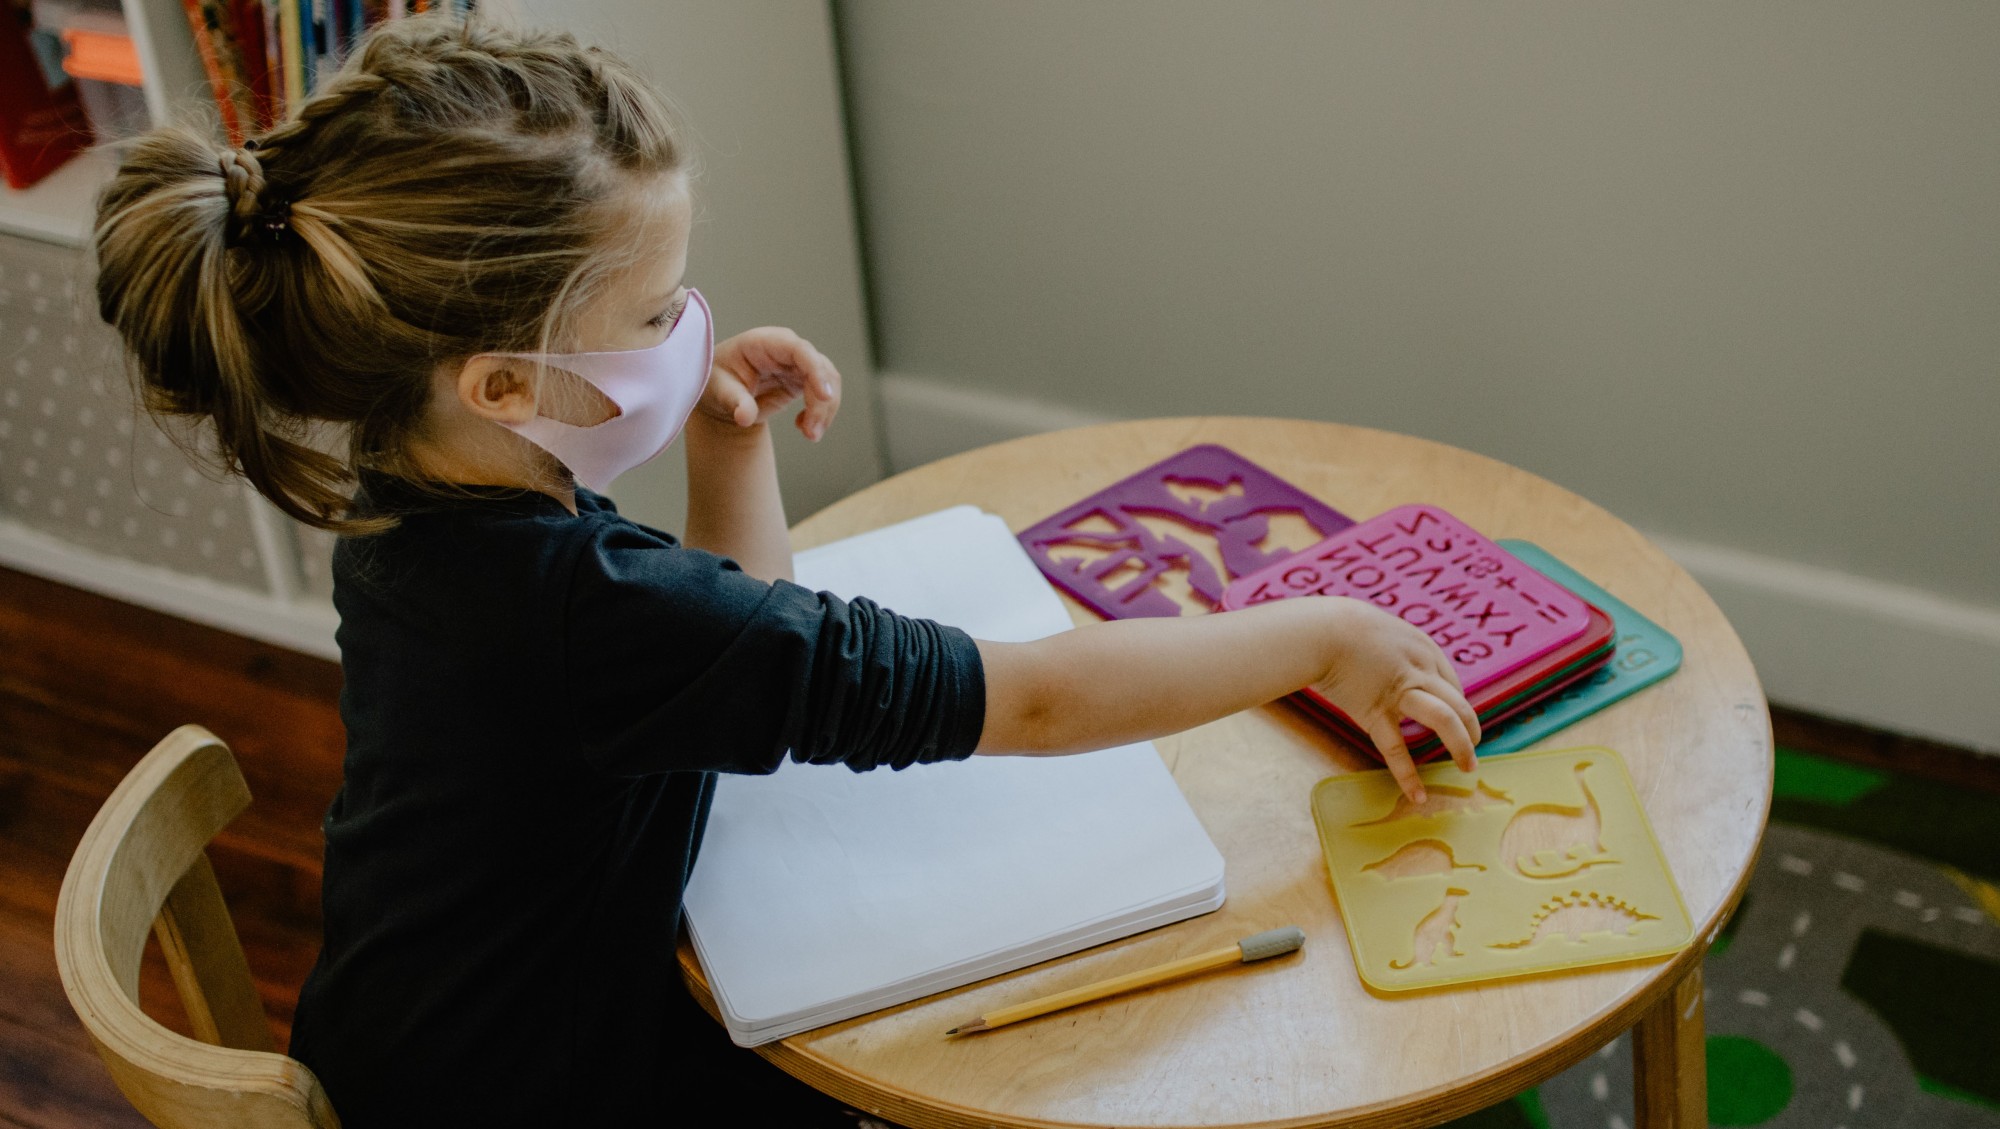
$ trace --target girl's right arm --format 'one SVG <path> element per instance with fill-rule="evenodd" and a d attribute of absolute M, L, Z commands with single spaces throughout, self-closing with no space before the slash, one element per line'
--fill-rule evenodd
<path fill-rule="evenodd" d="M 1054 755 L 1114 746 L 1185 730 L 1309 686 L 1339 708 L 1372 738 L 1402 790 L 1415 802 L 1423 802 L 1423 789 L 1398 728 L 1405 716 L 1436 731 L 1460 768 L 1471 772 L 1480 725 L 1445 655 L 1427 635 L 1407 622 L 1362 601 L 1338 597 L 1301 597 L 1190 619 L 1140 619 L 1108 622 L 1026 643 L 977 642 L 985 670 L 987 706 L 978 754 Z"/>

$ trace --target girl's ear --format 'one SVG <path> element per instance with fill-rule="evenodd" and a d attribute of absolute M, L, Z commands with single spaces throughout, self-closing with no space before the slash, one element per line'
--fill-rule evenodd
<path fill-rule="evenodd" d="M 482 355 L 466 360 L 457 376 L 455 386 L 458 399 L 468 410 L 480 417 L 507 424 L 522 424 L 536 416 L 538 407 L 535 391 L 519 359 Z"/>

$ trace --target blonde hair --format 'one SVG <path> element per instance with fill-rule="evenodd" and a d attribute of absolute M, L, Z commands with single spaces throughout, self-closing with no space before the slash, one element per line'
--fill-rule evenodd
<path fill-rule="evenodd" d="M 514 31 L 439 14 L 388 22 L 371 33 L 337 74 L 290 119 L 234 151 L 186 128 L 156 130 L 135 143 L 99 199 L 95 232 L 99 313 L 124 337 L 149 411 L 212 420 L 219 458 L 291 517 L 344 535 L 380 532 L 392 519 L 350 515 L 349 484 L 360 466 L 413 475 L 402 452 L 422 417 L 437 365 L 488 351 L 548 351 L 604 276 L 632 254 L 611 239 L 614 194 L 635 175 L 686 172 L 678 120 L 660 94 L 624 62 L 560 33 Z M 347 427 L 346 459 L 318 450 L 310 440 L 323 423 Z"/>

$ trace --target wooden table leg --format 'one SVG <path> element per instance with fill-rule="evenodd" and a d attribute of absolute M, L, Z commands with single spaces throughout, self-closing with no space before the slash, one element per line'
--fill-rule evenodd
<path fill-rule="evenodd" d="M 1634 1095 L 1637 1129 L 1708 1129 L 1702 970 L 1699 964 L 1644 1015 L 1633 1030 Z"/>

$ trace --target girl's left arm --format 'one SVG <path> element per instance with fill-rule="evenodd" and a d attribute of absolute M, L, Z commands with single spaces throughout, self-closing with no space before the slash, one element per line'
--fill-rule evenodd
<path fill-rule="evenodd" d="M 707 387 L 685 430 L 690 495 L 684 544 L 732 558 L 748 573 L 762 580 L 792 579 L 791 550 L 778 482 L 769 418 L 800 397 L 806 403 L 795 424 L 808 439 L 818 441 L 838 410 L 841 391 L 838 369 L 809 343 L 789 329 L 766 327 L 747 331 L 718 344 Z"/>

